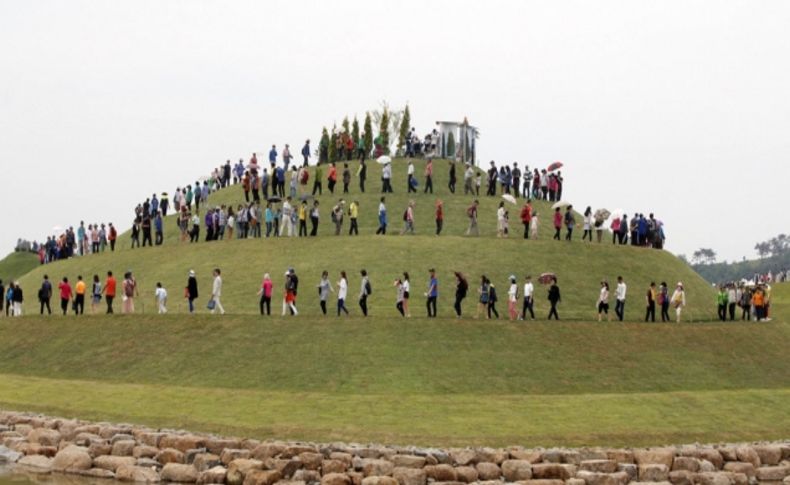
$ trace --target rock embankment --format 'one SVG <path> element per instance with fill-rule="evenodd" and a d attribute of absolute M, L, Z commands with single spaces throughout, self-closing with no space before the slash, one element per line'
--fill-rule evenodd
<path fill-rule="evenodd" d="M 10 462 L 31 473 L 64 473 L 129 482 L 155 483 L 159 482 L 242 485 L 444 485 L 517 483 L 523 485 L 620 485 L 649 482 L 679 485 L 743 485 L 760 483 L 790 485 L 790 442 L 746 444 L 693 445 L 643 449 L 589 448 L 577 449 L 527 449 L 523 447 L 444 449 L 348 444 L 342 443 L 321 444 L 229 438 L 119 424 L 95 423 L 10 412 L 0 412 L 0 462 Z"/>

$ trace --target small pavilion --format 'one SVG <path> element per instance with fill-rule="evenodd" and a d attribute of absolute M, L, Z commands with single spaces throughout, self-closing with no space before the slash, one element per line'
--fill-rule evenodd
<path fill-rule="evenodd" d="M 469 124 L 468 119 L 465 117 L 463 121 L 459 122 L 455 121 L 436 121 L 438 136 L 437 150 L 441 158 L 445 158 L 454 159 L 465 164 L 477 165 L 476 148 L 476 141 L 480 134 L 478 128 Z"/>

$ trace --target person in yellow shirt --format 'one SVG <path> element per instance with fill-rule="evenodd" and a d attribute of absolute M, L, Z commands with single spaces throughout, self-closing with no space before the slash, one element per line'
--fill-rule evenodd
<path fill-rule="evenodd" d="M 355 199 L 350 205 L 348 211 L 350 218 L 350 226 L 349 235 L 359 235 L 357 221 L 358 217 L 359 203 Z"/>
<path fill-rule="evenodd" d="M 78 276 L 78 280 L 75 286 L 75 290 L 74 309 L 76 315 L 80 315 L 84 313 L 84 305 L 85 301 L 86 285 L 83 280 L 82 276 Z"/>
<path fill-rule="evenodd" d="M 307 219 L 307 203 L 304 199 L 298 209 L 298 216 L 299 226 L 298 237 L 307 237 L 308 233 L 307 232 L 307 227 L 306 223 Z"/>

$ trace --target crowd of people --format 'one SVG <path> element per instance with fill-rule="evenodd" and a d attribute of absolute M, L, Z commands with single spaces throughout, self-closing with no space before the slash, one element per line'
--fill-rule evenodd
<path fill-rule="evenodd" d="M 753 320 L 760 321 L 770 321 L 770 308 L 772 287 L 768 281 L 755 283 L 730 283 L 719 285 L 716 300 L 718 317 L 720 321 L 733 321 L 737 319 L 747 321 Z"/>

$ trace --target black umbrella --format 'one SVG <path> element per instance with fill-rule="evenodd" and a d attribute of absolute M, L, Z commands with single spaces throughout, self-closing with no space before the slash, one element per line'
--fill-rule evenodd
<path fill-rule="evenodd" d="M 273 203 L 277 203 L 281 202 L 282 199 L 279 197 L 271 197 L 267 199 L 267 202 Z"/>

